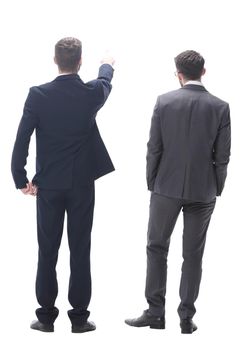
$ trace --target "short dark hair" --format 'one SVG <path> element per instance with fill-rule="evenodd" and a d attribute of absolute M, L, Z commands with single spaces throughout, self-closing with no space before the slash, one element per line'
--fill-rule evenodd
<path fill-rule="evenodd" d="M 205 61 L 203 57 L 197 52 L 192 50 L 188 50 L 181 53 L 174 59 L 175 61 L 176 67 L 178 72 L 182 73 L 187 79 L 195 80 L 200 78 L 202 74 L 204 66 Z"/>
<path fill-rule="evenodd" d="M 81 58 L 82 52 L 82 45 L 81 41 L 75 38 L 71 37 L 67 37 L 58 41 L 55 46 L 55 59 L 58 66 L 61 71 L 73 72 L 77 72 L 79 67 L 79 63 Z"/>

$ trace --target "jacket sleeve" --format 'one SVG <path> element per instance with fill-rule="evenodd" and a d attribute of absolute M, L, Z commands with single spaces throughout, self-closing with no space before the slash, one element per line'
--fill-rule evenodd
<path fill-rule="evenodd" d="M 23 115 L 20 122 L 17 133 L 16 140 L 14 146 L 12 155 L 11 168 L 13 178 L 17 189 L 25 188 L 28 181 L 27 174 L 25 168 L 27 161 L 30 139 L 32 134 L 37 125 L 37 118 L 36 114 L 33 110 L 33 93 L 32 88 L 30 90 L 24 106 Z"/>
<path fill-rule="evenodd" d="M 161 130 L 161 113 L 159 103 L 159 98 L 158 98 L 155 106 L 151 122 L 150 134 L 149 139 L 147 146 L 147 152 L 146 161 L 147 159 L 146 171 L 147 185 L 149 190 L 152 191 L 154 190 L 154 185 L 157 174 L 161 159 L 163 151 L 163 144 Z"/>
<path fill-rule="evenodd" d="M 231 133 L 230 114 L 229 105 L 227 104 L 224 109 L 222 119 L 219 127 L 217 136 L 214 145 L 213 155 L 214 157 L 214 163 L 216 175 L 217 185 L 217 196 L 220 196 L 223 190 L 227 173 L 227 167 L 229 162 L 231 143 Z"/>
<path fill-rule="evenodd" d="M 113 77 L 114 70 L 112 66 L 108 64 L 102 64 L 99 69 L 98 78 L 95 80 L 89 82 L 88 85 L 92 86 L 94 88 L 95 94 L 96 108 L 95 112 L 97 113 L 98 110 L 103 106 L 107 99 L 112 89 L 111 81 Z"/>

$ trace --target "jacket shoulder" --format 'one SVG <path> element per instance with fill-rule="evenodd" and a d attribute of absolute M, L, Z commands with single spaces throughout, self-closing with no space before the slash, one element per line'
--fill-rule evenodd
<path fill-rule="evenodd" d="M 229 103 L 212 94 L 209 92 L 208 91 L 207 95 L 210 101 L 214 104 L 220 107 L 228 107 L 229 105 Z"/>
<path fill-rule="evenodd" d="M 54 81 L 50 82 L 48 82 L 43 84 L 30 87 L 30 94 L 35 96 L 38 95 L 42 95 L 40 94 L 46 91 L 50 90 L 55 86 Z"/>
<path fill-rule="evenodd" d="M 176 89 L 160 95 L 157 98 L 157 103 L 162 104 L 160 105 L 169 103 L 178 98 L 181 97 L 181 89 Z"/>
<path fill-rule="evenodd" d="M 187 91 L 189 92 L 190 90 L 186 90 L 182 88 L 177 89 L 158 96 L 157 102 L 161 105 L 165 105 L 171 103 L 180 99 L 181 100 L 188 97 L 189 96 L 186 96 Z M 227 102 L 210 93 L 209 91 L 205 91 L 205 94 L 202 94 L 203 98 L 208 102 L 212 104 L 213 106 L 226 108 L 230 105 Z"/>

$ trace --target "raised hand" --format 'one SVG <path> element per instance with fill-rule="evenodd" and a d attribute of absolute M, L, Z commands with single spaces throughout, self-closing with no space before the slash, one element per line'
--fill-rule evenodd
<path fill-rule="evenodd" d="M 115 62 L 115 60 L 112 55 L 109 54 L 109 52 L 106 52 L 106 53 L 102 59 L 101 62 L 101 64 L 111 64 L 109 65 L 113 66 Z"/>

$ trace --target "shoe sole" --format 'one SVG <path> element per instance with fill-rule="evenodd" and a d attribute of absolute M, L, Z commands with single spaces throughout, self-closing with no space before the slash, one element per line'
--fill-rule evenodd
<path fill-rule="evenodd" d="M 74 333 L 84 333 L 94 331 L 97 329 L 95 328 L 93 329 L 84 330 L 80 331 L 72 329 L 71 332 Z"/>
<path fill-rule="evenodd" d="M 159 324 L 161 323 L 154 324 L 150 324 L 138 325 L 134 325 L 129 323 L 125 321 L 125 323 L 129 326 L 133 327 L 138 328 L 148 327 L 152 329 L 165 329 L 165 324 Z"/>
<path fill-rule="evenodd" d="M 46 330 L 35 328 L 29 327 L 33 330 L 40 331 L 41 332 L 50 333 L 54 332 L 54 328 L 53 330 Z"/>
<path fill-rule="evenodd" d="M 161 324 L 155 324 L 148 326 L 152 329 L 165 329 L 165 325 Z"/>

